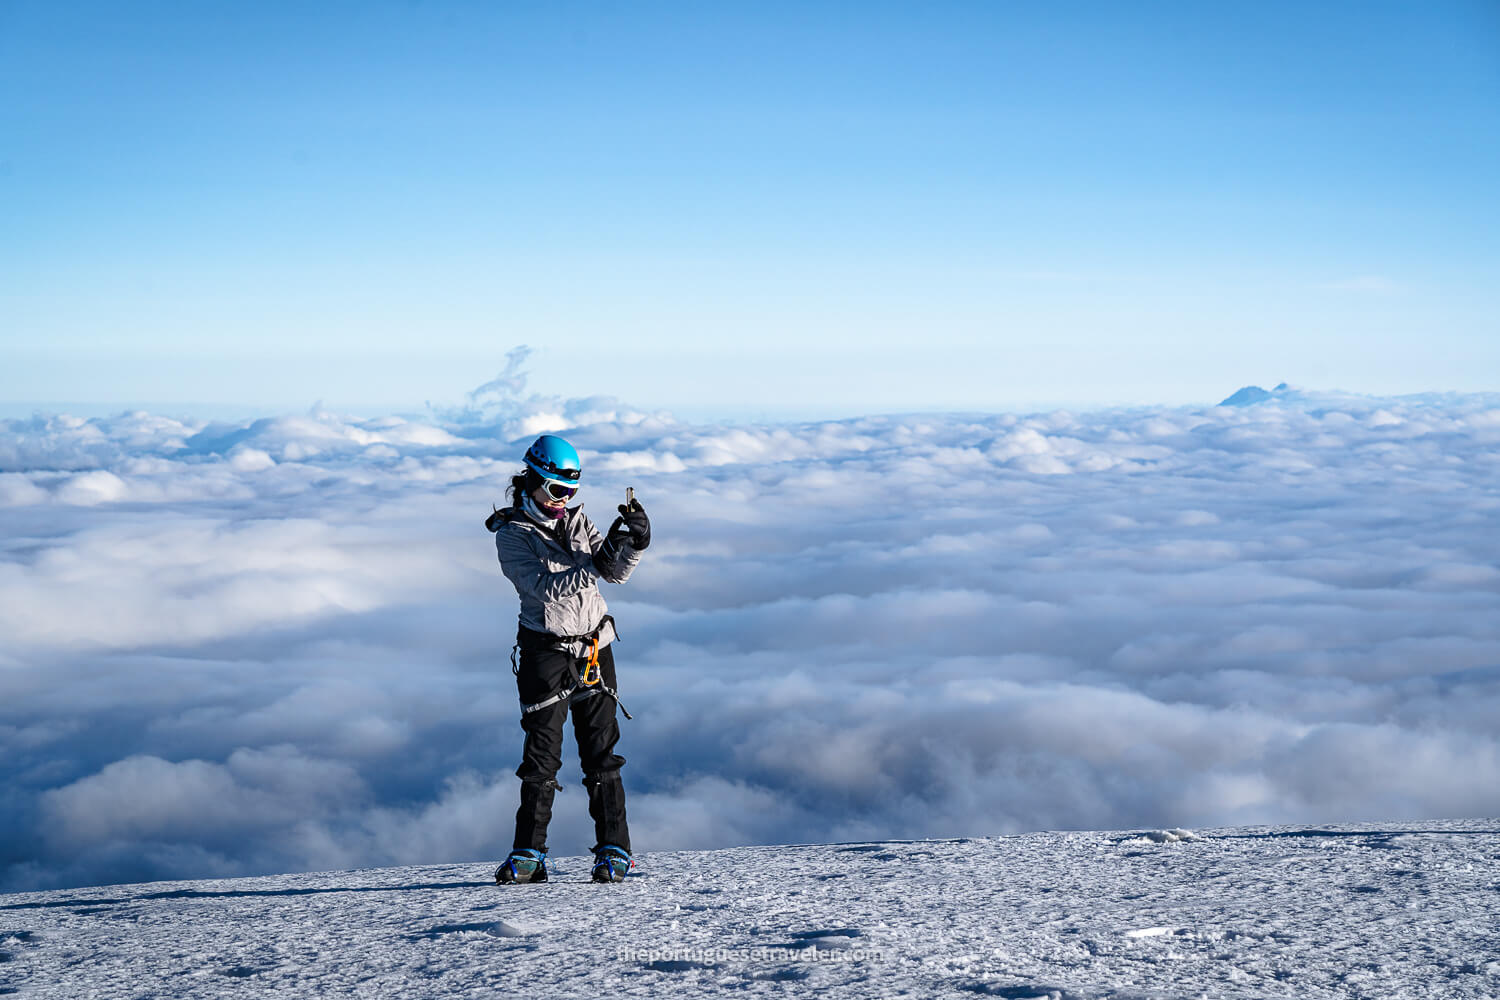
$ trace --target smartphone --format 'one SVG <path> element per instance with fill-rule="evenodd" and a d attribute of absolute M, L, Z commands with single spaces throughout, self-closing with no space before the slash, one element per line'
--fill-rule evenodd
<path fill-rule="evenodd" d="M 633 509 L 635 502 L 634 492 L 633 487 L 627 487 L 626 492 L 626 510 Z"/>

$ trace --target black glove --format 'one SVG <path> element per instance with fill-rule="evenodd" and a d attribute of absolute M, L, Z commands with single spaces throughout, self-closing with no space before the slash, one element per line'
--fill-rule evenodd
<path fill-rule="evenodd" d="M 638 551 L 644 550 L 649 546 L 651 538 L 650 522 L 643 508 L 637 500 L 629 506 L 622 504 L 618 507 L 621 516 L 616 522 L 616 526 L 623 525 L 628 531 L 629 541 L 632 547 Z"/>
<path fill-rule="evenodd" d="M 608 558 L 612 560 L 617 559 L 619 547 L 630 541 L 630 531 L 625 525 L 624 517 L 617 517 L 606 534 L 604 547 Z"/>

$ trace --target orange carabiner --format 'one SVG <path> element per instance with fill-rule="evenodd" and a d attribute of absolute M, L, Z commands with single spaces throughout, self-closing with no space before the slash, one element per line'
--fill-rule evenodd
<path fill-rule="evenodd" d="M 599 666 L 599 639 L 596 633 L 592 641 L 592 647 L 580 682 L 585 686 L 592 686 L 599 683 L 602 678 Z"/>

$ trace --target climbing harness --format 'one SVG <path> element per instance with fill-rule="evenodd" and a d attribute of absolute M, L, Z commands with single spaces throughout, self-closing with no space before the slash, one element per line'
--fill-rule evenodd
<path fill-rule="evenodd" d="M 619 638 L 612 615 L 606 615 L 591 633 L 575 636 L 556 636 L 523 628 L 512 650 L 511 659 L 514 674 L 519 675 L 518 655 L 521 649 L 520 636 L 529 633 L 535 636 L 544 636 L 551 642 L 545 647 L 568 654 L 568 664 L 573 683 L 548 698 L 533 704 L 521 703 L 523 716 L 552 706 L 561 702 L 571 701 L 576 693 L 579 701 L 601 691 L 613 699 L 626 720 L 633 719 L 614 689 L 603 683 L 599 660 L 600 635 L 607 624 Z M 591 652 L 586 656 L 583 674 L 579 673 L 573 654 L 574 643 L 588 643 Z"/>

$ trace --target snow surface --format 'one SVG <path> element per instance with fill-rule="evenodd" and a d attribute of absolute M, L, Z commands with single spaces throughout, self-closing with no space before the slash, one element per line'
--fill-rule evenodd
<path fill-rule="evenodd" d="M 489 862 L 314 874 L 60 890 L 0 896 L 0 992 L 35 997 L 399 996 L 405 998 L 506 995 L 573 997 L 746 995 L 871 997 L 968 995 L 1079 1000 L 1169 997 L 1324 998 L 1495 997 L 1500 991 L 1500 820 L 1329 827 L 1036 834 L 999 838 L 788 846 L 644 854 L 638 872 L 619 887 L 590 884 L 585 858 L 559 858 L 557 880 L 544 885 L 496 887 Z"/>

